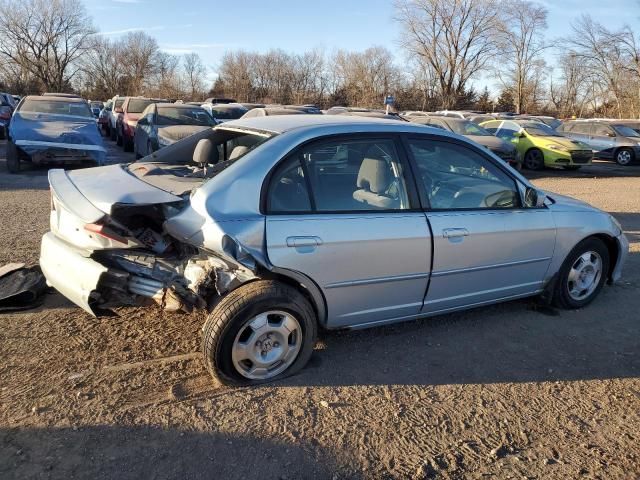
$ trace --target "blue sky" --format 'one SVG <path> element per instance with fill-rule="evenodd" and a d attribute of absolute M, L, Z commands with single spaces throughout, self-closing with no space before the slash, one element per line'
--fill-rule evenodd
<path fill-rule="evenodd" d="M 335 49 L 363 50 L 372 45 L 383 45 L 394 53 L 397 63 L 402 65 L 403 55 L 397 44 L 400 33 L 398 26 L 392 21 L 393 11 L 392 0 L 238 0 L 83 0 L 99 31 L 112 38 L 117 38 L 129 31 L 142 30 L 155 37 L 163 50 L 177 55 L 193 51 L 198 53 L 209 68 L 209 77 L 213 79 L 221 57 L 226 50 L 239 49 L 262 51 L 278 48 L 293 52 L 300 52 L 320 46 L 330 52 Z M 611 29 L 626 23 L 640 30 L 640 0 L 538 0 L 549 10 L 547 35 L 551 38 L 561 37 L 570 31 L 570 25 L 581 13 L 587 13 Z M 479 79 L 476 83 L 479 88 L 488 85 L 494 91 L 495 80 Z M 551 53 L 546 57 L 551 65 L 554 59 Z"/>

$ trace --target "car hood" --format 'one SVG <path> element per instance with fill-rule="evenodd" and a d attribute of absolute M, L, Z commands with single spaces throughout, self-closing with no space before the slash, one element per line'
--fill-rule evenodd
<path fill-rule="evenodd" d="M 12 140 L 22 147 L 47 147 L 46 143 L 67 145 L 57 145 L 66 148 L 81 148 L 87 150 L 93 150 L 106 151 L 103 144 L 102 138 L 96 126 L 94 117 L 84 117 L 67 115 L 24 112 L 24 113 L 18 112 L 13 115 L 10 128 Z"/>
<path fill-rule="evenodd" d="M 537 137 L 537 140 L 543 145 L 547 145 L 558 144 L 566 148 L 574 150 L 577 149 L 591 150 L 592 149 L 582 142 L 565 137 L 546 136 L 544 137 Z"/>
<path fill-rule="evenodd" d="M 583 201 L 570 197 L 551 192 L 545 191 L 546 196 L 551 199 L 554 203 L 549 207 L 553 210 L 558 211 L 575 211 L 601 213 L 605 213 L 597 208 Z"/>
<path fill-rule="evenodd" d="M 207 126 L 181 125 L 177 125 L 173 126 L 164 126 L 158 128 L 158 135 L 175 142 L 199 132 L 212 128 L 213 127 Z"/>
<path fill-rule="evenodd" d="M 507 152 L 515 150 L 515 146 L 512 144 L 505 141 L 500 138 L 494 136 L 478 135 L 466 135 L 466 137 L 475 142 L 488 148 L 492 150 L 496 150 L 503 151 Z"/>

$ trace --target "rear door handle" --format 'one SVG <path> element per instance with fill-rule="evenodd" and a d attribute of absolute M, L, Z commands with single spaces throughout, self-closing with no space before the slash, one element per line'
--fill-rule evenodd
<path fill-rule="evenodd" d="M 469 234 L 468 230 L 464 228 L 449 228 L 443 230 L 443 237 L 448 238 L 452 238 L 468 236 Z"/>
<path fill-rule="evenodd" d="M 286 238 L 286 242 L 288 247 L 299 247 L 312 246 L 314 247 L 322 244 L 322 240 L 316 236 L 292 236 Z"/>

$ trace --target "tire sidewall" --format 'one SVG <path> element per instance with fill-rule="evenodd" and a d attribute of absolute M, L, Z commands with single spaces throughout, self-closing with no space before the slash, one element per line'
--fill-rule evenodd
<path fill-rule="evenodd" d="M 628 166 L 634 163 L 635 158 L 634 157 L 634 151 L 629 148 L 620 148 L 616 153 L 614 158 L 616 163 L 621 166 Z M 628 152 L 630 156 L 630 159 L 628 163 L 623 163 L 619 162 L 619 155 L 623 152 Z"/>
<path fill-rule="evenodd" d="M 598 296 L 606 281 L 610 270 L 610 257 L 609 252 L 605 244 L 600 240 L 596 238 L 588 238 L 578 244 L 569 254 L 565 260 L 559 272 L 558 281 L 556 288 L 556 304 L 562 307 L 572 309 L 582 308 L 592 302 Z M 568 276 L 571 268 L 580 255 L 584 254 L 587 251 L 594 251 L 598 253 L 602 260 L 603 264 L 601 276 L 597 287 L 589 296 L 581 300 L 575 300 L 569 295 L 568 286 Z"/>
<path fill-rule="evenodd" d="M 540 150 L 536 149 L 531 149 L 526 152 L 524 159 L 524 164 L 527 169 L 534 170 L 539 170 L 543 168 L 545 164 L 544 163 L 544 154 Z M 541 161 L 537 161 L 534 165 L 529 165 L 527 161 L 531 156 L 536 154 L 541 156 Z"/>
<path fill-rule="evenodd" d="M 276 295 L 267 295 L 261 294 L 233 313 L 223 327 L 217 343 L 209 354 L 215 355 L 214 365 L 218 367 L 216 374 L 224 383 L 238 385 L 254 385 L 276 381 L 295 373 L 305 365 L 311 356 L 316 335 L 316 323 L 312 308 L 301 294 L 293 295 L 285 295 L 286 289 L 279 288 Z M 302 331 L 302 342 L 300 350 L 296 359 L 287 369 L 276 376 L 265 380 L 255 380 L 244 377 L 237 371 L 232 361 L 232 352 L 233 344 L 238 333 L 255 316 L 269 310 L 278 310 L 286 312 L 294 316 L 298 322 Z M 216 307 L 207 320 L 207 323 L 218 321 L 215 317 L 218 312 Z M 207 358 L 207 364 L 211 366 L 211 360 Z"/>

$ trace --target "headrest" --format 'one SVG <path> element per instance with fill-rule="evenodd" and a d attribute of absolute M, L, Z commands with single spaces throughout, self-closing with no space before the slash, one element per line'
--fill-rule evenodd
<path fill-rule="evenodd" d="M 362 162 L 359 171 L 357 181 L 357 187 L 376 193 L 384 193 L 388 188 L 392 180 L 390 169 L 385 160 L 381 158 L 375 158 L 365 157 Z"/>
<path fill-rule="evenodd" d="M 247 146 L 243 146 L 242 145 L 234 147 L 229 156 L 229 160 L 232 160 L 237 158 L 246 153 L 249 149 Z"/>
<path fill-rule="evenodd" d="M 198 142 L 194 150 L 193 155 L 193 161 L 197 164 L 214 164 L 218 163 L 219 157 L 217 148 L 210 139 L 202 139 L 198 141 Z"/>

